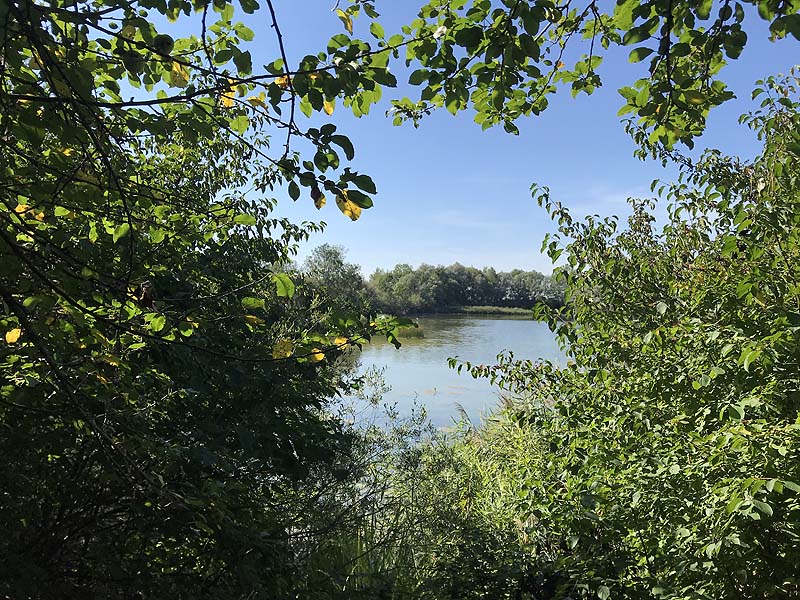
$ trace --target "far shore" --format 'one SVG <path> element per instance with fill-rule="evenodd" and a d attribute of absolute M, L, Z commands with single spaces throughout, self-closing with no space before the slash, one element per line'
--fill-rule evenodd
<path fill-rule="evenodd" d="M 504 315 L 533 318 L 533 309 L 529 309 L 514 307 L 484 306 L 450 306 L 435 310 L 416 313 L 405 315 L 412 318 L 428 316 L 457 315 Z"/>

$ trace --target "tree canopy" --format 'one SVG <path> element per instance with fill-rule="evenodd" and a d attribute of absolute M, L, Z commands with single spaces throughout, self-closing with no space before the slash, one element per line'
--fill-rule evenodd
<path fill-rule="evenodd" d="M 456 263 L 447 267 L 424 264 L 415 269 L 406 264 L 398 264 L 391 270 L 379 269 L 370 276 L 368 284 L 380 309 L 395 314 L 403 314 L 429 312 L 444 312 L 462 307 L 505 307 L 532 309 L 538 301 L 559 305 L 563 299 L 563 288 L 554 277 L 546 276 L 538 272 L 516 269 L 510 272 L 498 272 L 492 268 L 477 269 Z"/>

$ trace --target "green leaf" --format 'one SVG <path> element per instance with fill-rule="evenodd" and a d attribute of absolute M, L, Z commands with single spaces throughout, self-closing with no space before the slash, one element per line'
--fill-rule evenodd
<path fill-rule="evenodd" d="M 298 185 L 295 181 L 291 181 L 288 186 L 288 193 L 292 200 L 298 200 L 301 194 L 300 189 Z"/>
<path fill-rule="evenodd" d="M 705 103 L 708 97 L 703 93 L 699 91 L 695 90 L 685 90 L 683 93 L 685 100 L 689 103 L 693 105 L 699 105 Z"/>
<path fill-rule="evenodd" d="M 349 189 L 347 192 L 347 198 L 359 207 L 367 209 L 373 207 L 373 202 L 371 198 L 365 194 L 357 190 L 353 189 Z"/>
<path fill-rule="evenodd" d="M 245 41 L 252 41 L 254 38 L 254 32 L 249 28 L 241 23 L 237 23 L 235 27 L 235 31 L 240 38 Z"/>
<path fill-rule="evenodd" d="M 130 229 L 130 223 L 123 223 L 116 227 L 113 233 L 112 240 L 115 244 L 121 239 L 125 237 L 129 233 Z"/>
<path fill-rule="evenodd" d="M 791 481 L 783 480 L 783 484 L 785 488 L 789 489 L 798 494 L 800 494 L 800 486 L 796 483 Z"/>
<path fill-rule="evenodd" d="M 283 273 L 272 275 L 275 283 L 277 295 L 280 297 L 292 298 L 295 292 L 295 284 L 287 274 Z"/>
<path fill-rule="evenodd" d="M 372 194 L 376 194 L 377 190 L 375 185 L 373 181 L 369 176 L 365 175 L 359 175 L 354 177 L 352 181 L 362 190 L 367 193 Z"/>
<path fill-rule="evenodd" d="M 302 113 L 307 117 L 311 117 L 313 111 L 313 107 L 308 98 L 304 96 L 299 103 L 299 107 Z"/>
<path fill-rule="evenodd" d="M 750 365 L 760 357 L 761 351 L 757 349 L 751 348 L 745 348 L 742 352 L 740 359 L 740 361 L 745 371 L 749 371 Z"/>
<path fill-rule="evenodd" d="M 162 314 L 158 314 L 150 320 L 150 327 L 151 331 L 155 332 L 159 332 L 163 330 L 166 324 L 166 317 Z"/>
<path fill-rule="evenodd" d="M 234 56 L 233 61 L 240 75 L 250 75 L 252 72 L 252 60 L 251 55 L 249 51 L 246 51 Z"/>
<path fill-rule="evenodd" d="M 734 512 L 741 505 L 742 501 L 740 497 L 735 493 L 730 499 L 727 504 L 725 510 L 726 514 L 730 514 Z"/>
<path fill-rule="evenodd" d="M 711 9 L 713 4 L 713 0 L 701 0 L 696 9 L 698 17 L 703 20 L 707 20 L 710 16 Z"/>
<path fill-rule="evenodd" d="M 246 297 L 241 300 L 241 304 L 244 309 L 257 309 L 264 308 L 266 302 L 262 299 L 253 297 Z"/>
<path fill-rule="evenodd" d="M 193 334 L 194 328 L 192 323 L 187 321 L 181 321 L 178 325 L 178 329 L 181 334 L 185 337 L 189 337 Z"/>
<path fill-rule="evenodd" d="M 629 57 L 629 62 L 633 63 L 637 63 L 642 61 L 648 56 L 654 52 L 654 50 L 650 48 L 644 47 L 639 47 L 641 48 L 636 48 L 630 52 Z"/>
<path fill-rule="evenodd" d="M 251 215 L 242 213 L 235 216 L 233 220 L 236 224 L 249 226 L 256 225 L 257 221 L 256 218 Z"/>
<path fill-rule="evenodd" d="M 458 30 L 455 34 L 455 41 L 461 46 L 467 48 L 473 48 L 479 44 L 483 39 L 484 33 L 482 28 L 475 26 L 470 26 Z"/>
<path fill-rule="evenodd" d="M 354 148 L 350 140 L 346 136 L 337 134 L 338 135 L 332 135 L 330 139 L 332 143 L 337 145 L 343 149 L 348 160 L 353 160 L 355 153 Z"/>
<path fill-rule="evenodd" d="M 428 71 L 424 69 L 419 69 L 411 73 L 408 80 L 409 84 L 414 85 L 420 85 L 427 81 L 428 77 Z"/>
<path fill-rule="evenodd" d="M 239 134 L 244 134 L 247 130 L 249 126 L 249 120 L 246 115 L 240 114 L 230 120 L 230 126 L 232 130 Z"/>
<path fill-rule="evenodd" d="M 379 22 L 374 22 L 370 24 L 370 33 L 375 37 L 382 40 L 385 36 L 385 32 L 383 27 Z"/>
<path fill-rule="evenodd" d="M 648 28 L 641 26 L 632 29 L 625 33 L 623 37 L 623 45 L 629 45 L 641 42 L 642 41 L 651 37 L 651 34 Z"/>
<path fill-rule="evenodd" d="M 752 502 L 755 507 L 761 512 L 767 516 L 773 516 L 773 510 L 771 506 L 765 502 L 754 499 L 753 498 Z"/>

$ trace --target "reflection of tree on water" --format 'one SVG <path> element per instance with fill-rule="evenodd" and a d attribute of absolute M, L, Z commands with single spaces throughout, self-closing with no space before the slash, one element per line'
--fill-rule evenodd
<path fill-rule="evenodd" d="M 563 357 L 549 329 L 544 325 L 528 319 L 495 318 L 490 316 L 454 315 L 434 315 L 420 317 L 420 322 L 425 331 L 425 337 L 403 340 L 403 345 L 398 351 L 388 344 L 379 342 L 365 346 L 360 355 L 364 367 L 375 365 L 386 368 L 384 373 L 386 382 L 392 389 L 384 398 L 395 403 L 402 414 L 415 402 L 426 406 L 434 426 L 448 425 L 459 416 L 453 402 L 458 401 L 473 421 L 498 405 L 498 390 L 485 380 L 472 378 L 466 374 L 460 375 L 448 367 L 447 360 L 452 357 L 484 364 L 495 364 L 497 354 L 506 349 L 511 350 L 518 356 L 534 359 L 546 359 L 561 361 Z"/>

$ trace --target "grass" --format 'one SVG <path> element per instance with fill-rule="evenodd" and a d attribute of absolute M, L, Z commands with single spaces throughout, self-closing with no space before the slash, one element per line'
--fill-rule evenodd
<path fill-rule="evenodd" d="M 511 315 L 533 317 L 532 309 L 512 307 L 488 306 L 457 306 L 455 307 L 448 307 L 445 312 L 457 314 L 471 314 L 494 315 Z"/>

